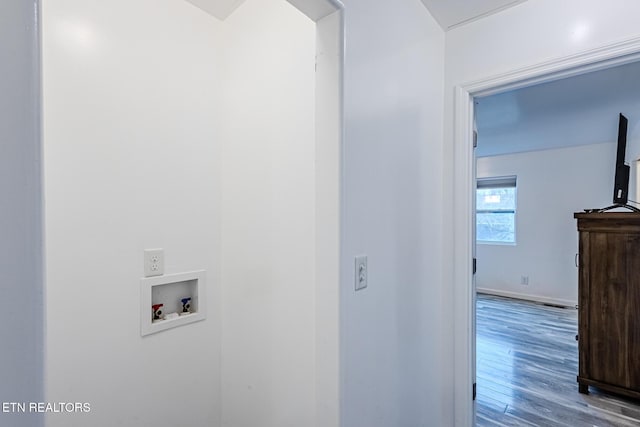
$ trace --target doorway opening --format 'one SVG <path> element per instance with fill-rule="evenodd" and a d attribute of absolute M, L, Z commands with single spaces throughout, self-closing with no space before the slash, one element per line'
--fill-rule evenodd
<path fill-rule="evenodd" d="M 578 371 L 577 335 L 578 271 L 574 262 L 578 244 L 574 213 L 610 205 L 615 165 L 618 115 L 621 111 L 631 119 L 627 149 L 628 164 L 640 154 L 637 131 L 640 115 L 640 84 L 636 77 L 640 72 L 640 63 L 636 62 L 474 99 L 477 132 L 476 165 L 477 188 L 476 207 L 477 243 L 476 252 L 479 268 L 476 274 L 477 305 L 476 309 L 477 425 L 484 426 L 501 419 L 506 423 L 522 419 L 539 424 L 550 424 L 561 418 L 590 420 L 597 424 L 611 422 L 624 425 L 625 419 L 603 412 L 604 402 L 633 418 L 640 413 L 637 405 L 602 394 L 578 395 L 575 378 Z M 532 410 L 532 403 L 549 411 L 545 413 Z"/>
<path fill-rule="evenodd" d="M 456 335 L 454 339 L 457 352 L 455 361 L 456 375 L 455 384 L 456 396 L 460 398 L 456 416 L 456 425 L 474 425 L 475 411 L 473 396 L 475 377 L 475 284 L 473 278 L 473 263 L 475 239 L 473 202 L 475 195 L 475 156 L 472 142 L 473 138 L 474 99 L 562 79 L 637 61 L 640 57 L 640 38 L 625 42 L 614 44 L 573 56 L 564 58 L 496 76 L 477 82 L 456 87 L 455 96 L 454 125 L 454 211 L 460 213 L 454 217 L 454 288 Z"/>

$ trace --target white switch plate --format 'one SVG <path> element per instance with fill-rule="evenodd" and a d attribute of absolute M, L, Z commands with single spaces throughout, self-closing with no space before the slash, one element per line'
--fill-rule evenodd
<path fill-rule="evenodd" d="M 148 249 L 144 250 L 144 276 L 147 277 L 159 276 L 164 274 L 164 250 L 160 248 L 161 249 Z"/>
<path fill-rule="evenodd" d="M 357 291 L 366 288 L 368 284 L 367 256 L 365 255 L 355 256 L 355 290 Z"/>

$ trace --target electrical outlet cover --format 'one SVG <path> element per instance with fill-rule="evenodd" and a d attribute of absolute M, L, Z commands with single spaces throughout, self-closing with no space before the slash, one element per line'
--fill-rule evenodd
<path fill-rule="evenodd" d="M 357 291 L 366 288 L 368 284 L 367 256 L 365 255 L 355 256 L 355 290 Z"/>
<path fill-rule="evenodd" d="M 164 250 L 160 248 L 161 249 L 148 249 L 144 250 L 144 276 L 147 277 L 159 276 L 164 274 Z"/>

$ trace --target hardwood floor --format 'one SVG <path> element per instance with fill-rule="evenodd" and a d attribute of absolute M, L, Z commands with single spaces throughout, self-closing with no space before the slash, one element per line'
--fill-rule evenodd
<path fill-rule="evenodd" d="M 578 368 L 577 343 L 574 338 L 577 333 L 577 310 L 552 307 L 524 301 L 479 294 L 477 305 L 477 426 L 568 426 L 572 427 L 591 426 L 640 426 L 640 402 L 600 392 L 592 387 L 589 395 L 579 394 L 576 379 Z"/>

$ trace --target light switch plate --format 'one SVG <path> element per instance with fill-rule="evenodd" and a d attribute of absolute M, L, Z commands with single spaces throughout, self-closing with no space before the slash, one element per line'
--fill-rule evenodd
<path fill-rule="evenodd" d="M 366 288 L 368 284 L 367 256 L 365 255 L 355 256 L 355 290 L 357 291 Z"/>

